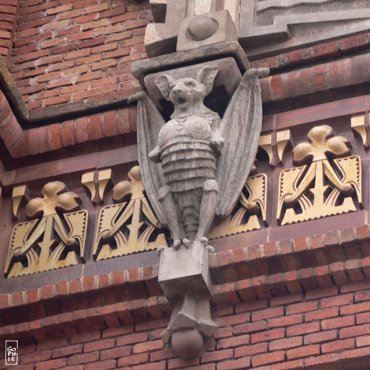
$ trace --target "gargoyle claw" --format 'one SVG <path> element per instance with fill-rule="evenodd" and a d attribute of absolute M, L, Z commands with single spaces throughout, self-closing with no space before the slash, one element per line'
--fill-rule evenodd
<path fill-rule="evenodd" d="M 177 240 L 179 239 L 175 240 L 174 240 L 173 244 L 173 248 L 176 250 L 178 250 L 181 246 L 181 240 Z"/>
<path fill-rule="evenodd" d="M 199 241 L 203 247 L 206 247 L 208 244 L 208 239 L 205 237 L 201 237 L 199 240 Z"/>
<path fill-rule="evenodd" d="M 182 241 L 183 245 L 187 248 L 188 248 L 192 247 L 192 243 L 193 244 L 189 239 L 184 238 Z"/>

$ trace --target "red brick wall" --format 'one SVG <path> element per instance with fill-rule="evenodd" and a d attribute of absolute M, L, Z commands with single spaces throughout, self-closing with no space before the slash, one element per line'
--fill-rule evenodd
<path fill-rule="evenodd" d="M 147 1 L 119 0 L 23 0 L 19 10 L 18 23 L 15 35 L 10 67 L 21 93 L 29 108 L 39 108 L 62 104 L 81 102 L 91 103 L 104 101 L 109 102 L 128 96 L 134 92 L 137 84 L 130 72 L 130 65 L 132 61 L 145 57 L 143 39 L 145 27 L 151 15 Z"/>
<path fill-rule="evenodd" d="M 362 369 L 370 370 L 370 285 L 367 281 L 343 286 L 307 292 L 305 295 L 299 294 L 282 296 L 266 300 L 260 300 L 234 305 L 228 305 L 216 307 L 213 314 L 219 326 L 215 339 L 208 346 L 208 350 L 199 358 L 188 360 L 182 360 L 174 356 L 170 348 L 165 348 L 159 336 L 167 324 L 167 319 L 144 321 L 115 328 L 91 331 L 82 328 L 66 338 L 43 342 L 22 347 L 20 359 L 24 369 L 84 369 L 88 370 L 121 368 L 139 370 L 181 369 L 185 368 L 205 370 L 256 369 L 262 370 L 303 369 L 311 370 Z"/>
<path fill-rule="evenodd" d="M 15 28 L 16 22 L 17 9 L 19 4 L 19 0 L 0 0 L 0 56 L 7 57 L 11 48 L 12 44 L 13 34 Z"/>

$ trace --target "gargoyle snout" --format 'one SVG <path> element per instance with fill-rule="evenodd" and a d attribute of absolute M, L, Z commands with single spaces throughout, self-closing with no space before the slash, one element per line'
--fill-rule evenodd
<path fill-rule="evenodd" d="M 182 94 L 182 93 L 184 89 L 180 86 L 182 85 L 178 86 L 180 85 L 176 85 L 173 89 L 172 87 L 172 93 L 176 95 L 178 95 Z"/>

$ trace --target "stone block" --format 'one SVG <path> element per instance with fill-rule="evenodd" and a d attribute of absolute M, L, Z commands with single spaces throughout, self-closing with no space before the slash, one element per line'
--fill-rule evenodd
<path fill-rule="evenodd" d="M 171 248 L 165 249 L 161 254 L 159 269 L 158 282 L 165 294 L 169 299 L 182 297 L 186 294 L 205 292 L 211 294 L 212 290 L 212 285 L 209 271 L 208 254 L 206 249 L 198 245 L 195 245 L 189 249 L 182 247 L 178 250 Z"/>
<path fill-rule="evenodd" d="M 220 42 L 211 46 L 207 45 L 195 49 L 182 51 L 151 58 L 139 60 L 132 63 L 131 68 L 133 74 L 140 82 L 140 83 L 144 89 L 144 78 L 146 75 L 160 71 L 165 71 L 183 66 L 205 62 L 211 60 L 215 60 L 231 56 L 236 62 L 242 74 L 250 67 L 250 63 L 243 49 L 237 41 L 231 41 L 229 42 Z"/>

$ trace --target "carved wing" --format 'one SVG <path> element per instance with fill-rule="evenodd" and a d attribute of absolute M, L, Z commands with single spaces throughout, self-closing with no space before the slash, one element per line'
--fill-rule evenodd
<path fill-rule="evenodd" d="M 156 215 L 161 224 L 166 225 L 165 218 L 163 215 L 163 210 L 158 198 L 158 192 L 160 187 L 164 185 L 163 173 L 160 164 L 155 163 L 149 159 L 149 152 L 155 148 L 157 144 L 159 131 L 165 123 L 163 118 L 158 110 L 147 94 L 145 94 L 138 100 L 137 127 L 138 151 L 138 158 L 146 193 L 150 201 Z"/>
<path fill-rule="evenodd" d="M 258 147 L 258 140 L 260 135 L 262 123 L 262 109 L 261 92 L 258 77 L 269 74 L 268 69 L 257 70 L 252 68 L 245 73 L 227 108 L 220 125 L 220 131 L 225 143 L 219 162 L 217 170 L 216 178 L 219 185 L 219 197 L 220 201 L 216 210 L 216 214 L 223 216 L 229 215 L 237 201 L 254 162 Z"/>

